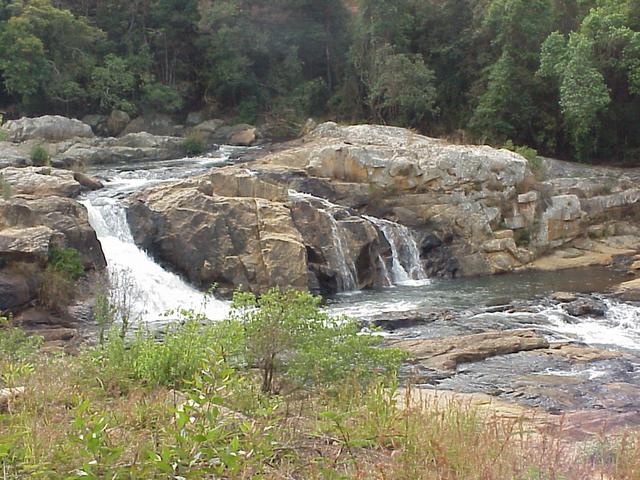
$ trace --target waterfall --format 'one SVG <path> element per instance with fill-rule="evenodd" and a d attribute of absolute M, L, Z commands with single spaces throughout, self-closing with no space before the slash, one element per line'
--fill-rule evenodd
<path fill-rule="evenodd" d="M 392 267 L 391 271 L 393 284 L 424 284 L 427 280 L 427 275 L 421 262 L 419 249 L 412 232 L 406 227 L 397 223 L 387 220 L 369 216 L 363 216 L 378 228 L 383 234 L 387 240 L 391 248 L 392 256 Z"/>
<path fill-rule="evenodd" d="M 206 314 L 209 319 L 214 320 L 225 318 L 229 309 L 228 303 L 208 297 L 188 284 L 177 275 L 166 270 L 154 261 L 150 256 L 135 245 L 126 217 L 126 210 L 117 199 L 102 196 L 82 201 L 87 209 L 90 223 L 96 232 L 101 244 L 107 260 L 109 274 L 112 281 L 119 278 L 118 286 L 130 289 L 128 293 L 132 301 L 133 318 L 142 321 L 152 322 L 167 321 L 167 312 L 185 309 Z"/>
<path fill-rule="evenodd" d="M 350 291 L 357 290 L 358 286 L 357 277 L 357 271 L 355 265 L 348 254 L 349 253 L 347 247 L 348 241 L 343 230 L 334 217 L 331 210 L 345 208 L 334 204 L 325 199 L 308 194 L 301 193 L 294 190 L 289 190 L 289 197 L 293 202 L 312 201 L 320 204 L 323 208 L 318 209 L 329 221 L 332 234 L 330 251 L 332 252 L 332 258 L 337 269 L 338 277 L 338 286 L 340 291 Z"/>

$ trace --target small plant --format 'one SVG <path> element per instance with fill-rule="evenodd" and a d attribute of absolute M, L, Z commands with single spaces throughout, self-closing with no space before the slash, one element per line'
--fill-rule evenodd
<path fill-rule="evenodd" d="M 524 157 L 528 162 L 530 168 L 538 180 L 542 180 L 545 175 L 544 161 L 538 154 L 537 150 L 527 146 L 517 146 L 509 139 L 503 146 L 503 148 L 507 149 Z"/>
<path fill-rule="evenodd" d="M 0 141 L 5 141 L 8 139 L 8 135 L 9 136 L 7 131 L 1 128 L 0 129 Z"/>
<path fill-rule="evenodd" d="M 35 145 L 31 151 L 31 160 L 34 165 L 41 166 L 50 166 L 50 161 L 49 154 L 45 147 L 41 145 Z"/>
<path fill-rule="evenodd" d="M 200 155 L 205 151 L 206 145 L 202 136 L 198 132 L 189 134 L 184 140 L 182 144 L 185 151 L 188 156 L 196 156 Z"/>
<path fill-rule="evenodd" d="M 7 385 L 11 387 L 16 385 L 20 379 L 34 371 L 33 363 L 42 343 L 42 337 L 32 336 L 28 336 L 23 330 L 11 326 L 10 318 L 0 317 L 0 386 Z"/>
<path fill-rule="evenodd" d="M 53 247 L 50 251 L 48 265 L 54 269 L 70 278 L 71 280 L 76 281 L 84 275 L 85 271 L 79 252 L 75 249 L 71 248 L 65 248 Z"/>

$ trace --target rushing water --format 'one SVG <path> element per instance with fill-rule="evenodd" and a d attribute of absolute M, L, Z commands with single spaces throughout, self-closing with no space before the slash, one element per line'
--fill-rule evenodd
<path fill-rule="evenodd" d="M 214 166 L 226 163 L 232 150 L 227 148 L 213 157 L 182 159 L 155 163 L 151 166 L 144 164 L 113 167 L 94 172 L 105 179 L 105 188 L 88 195 L 83 201 L 88 211 L 90 223 L 96 232 L 101 243 L 107 260 L 109 276 L 118 287 L 127 289 L 131 300 L 132 318 L 145 322 L 163 323 L 172 318 L 179 309 L 186 309 L 205 314 L 212 320 L 225 318 L 229 309 L 229 304 L 202 293 L 187 283 L 179 276 L 167 270 L 154 261 L 148 254 L 135 245 L 126 217 L 126 210 L 120 198 L 140 189 L 202 172 Z"/>
<path fill-rule="evenodd" d="M 391 249 L 391 264 L 386 273 L 388 287 L 377 290 L 348 292 L 329 300 L 328 309 L 335 314 L 345 314 L 364 319 L 387 312 L 433 309 L 470 310 L 463 323 L 435 323 L 412 333 L 423 336 L 436 336 L 474 332 L 487 326 L 498 329 L 533 327 L 556 339 L 578 340 L 589 344 L 640 350 L 640 309 L 636 306 L 605 298 L 607 313 L 604 318 L 584 317 L 572 322 L 557 305 L 545 304 L 544 298 L 554 291 L 603 292 L 613 285 L 626 279 L 623 275 L 610 270 L 598 269 L 544 273 L 540 272 L 455 280 L 427 280 L 421 265 L 418 248 L 409 229 L 389 221 L 372 217 L 366 217 L 386 237 Z M 134 244 L 126 219 L 122 198 L 133 192 L 149 186 L 194 175 L 227 162 L 235 150 L 226 148 L 210 157 L 195 158 L 103 168 L 92 173 L 105 179 L 106 188 L 88 195 L 84 200 L 91 222 L 103 246 L 111 275 L 127 277 L 137 295 L 136 310 L 141 318 L 147 321 L 162 321 L 164 311 L 180 308 L 190 308 L 204 312 L 213 320 L 225 317 L 229 303 L 207 297 L 173 273 L 165 269 Z M 357 289 L 357 273 L 346 252 L 346 234 L 333 214 L 345 208 L 318 197 L 290 191 L 292 201 L 309 201 L 320 207 L 331 223 L 334 237 L 328 247 L 334 264 L 339 269 L 343 290 Z M 505 304 L 515 301 L 529 301 L 535 303 L 540 300 L 534 312 L 496 313 L 479 312 L 478 307 Z M 384 259 L 380 258 L 383 268 L 388 267 Z"/>

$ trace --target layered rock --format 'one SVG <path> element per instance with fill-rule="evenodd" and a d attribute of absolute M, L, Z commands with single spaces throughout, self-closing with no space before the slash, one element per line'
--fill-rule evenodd
<path fill-rule="evenodd" d="M 46 167 L 28 167 L 23 169 L 7 168 L 2 170 L 3 180 L 8 186 L 8 194 L 0 200 L 0 311 L 16 313 L 37 301 L 40 288 L 40 278 L 47 265 L 52 248 L 72 248 L 78 251 L 86 270 L 102 270 L 106 265 L 105 257 L 95 232 L 90 225 L 85 207 L 73 199 L 82 190 L 82 185 L 75 180 L 73 173 Z"/>
<path fill-rule="evenodd" d="M 301 269 L 308 271 L 307 287 L 324 293 L 386 284 L 394 263 L 392 247 L 381 228 L 367 216 L 389 220 L 410 228 L 403 236 L 417 235 L 421 270 L 430 275 L 449 276 L 493 274 L 541 264 L 530 262 L 560 248 L 565 262 L 554 257 L 545 260 L 551 267 L 572 266 L 580 260 L 586 265 L 607 263 L 616 255 L 640 247 L 631 225 L 624 232 L 619 223 L 601 227 L 614 229 L 605 239 L 588 239 L 602 218 L 619 218 L 637 210 L 637 197 L 628 178 L 614 182 L 614 172 L 605 180 L 613 183 L 603 191 L 587 178 L 593 169 L 584 166 L 580 172 L 563 170 L 562 162 L 546 161 L 548 170 L 564 176 L 537 182 L 523 157 L 511 152 L 483 146 L 459 146 L 418 135 L 401 128 L 366 125 L 344 127 L 325 122 L 303 139 L 245 166 L 228 167 L 181 185 L 159 188 L 165 193 L 139 197 L 145 208 L 135 205 L 131 214 L 132 227 L 138 230 L 137 240 L 166 262 L 199 283 L 218 281 L 229 287 L 256 280 L 258 275 L 239 276 L 226 273 L 221 250 L 209 258 L 193 258 L 198 266 L 189 266 L 187 259 L 180 259 L 182 244 L 173 240 L 177 235 L 177 207 L 160 199 L 181 190 L 186 208 L 187 196 L 200 203 L 202 194 L 210 198 L 203 208 L 209 212 L 223 210 L 222 203 L 236 203 L 260 199 L 285 209 L 292 222 L 285 229 L 295 228 L 306 251 Z M 200 231 L 200 244 L 206 241 L 215 244 L 228 235 L 221 230 L 208 230 L 208 222 L 219 221 L 209 213 L 179 226 L 188 238 Z M 194 128 L 213 136 L 223 127 L 214 119 Z M 256 232 L 257 220 L 243 215 L 241 220 L 250 222 L 243 227 Z M 205 260 L 216 267 L 216 273 L 199 273 Z M 298 270 L 288 285 L 299 285 Z M 259 283 L 258 291 L 274 282 Z M 155 228 L 142 228 L 135 225 L 153 224 Z M 238 253 L 224 254 L 236 259 Z"/>

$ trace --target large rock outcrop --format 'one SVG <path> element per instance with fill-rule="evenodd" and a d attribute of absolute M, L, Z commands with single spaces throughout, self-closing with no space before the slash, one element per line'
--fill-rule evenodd
<path fill-rule="evenodd" d="M 9 139 L 14 142 L 23 142 L 29 140 L 36 140 L 50 142 L 58 142 L 68 140 L 75 138 L 90 138 L 95 137 L 90 126 L 79 120 L 67 118 L 62 116 L 53 116 L 49 115 L 35 118 L 23 118 L 16 120 L 6 122 L 2 127 L 8 134 Z"/>
<path fill-rule="evenodd" d="M 72 248 L 78 251 L 86 270 L 101 270 L 105 268 L 106 262 L 100 243 L 94 230 L 90 225 L 85 207 L 74 199 L 83 187 L 75 180 L 72 172 L 45 167 L 29 167 L 21 169 L 9 168 L 1 170 L 6 192 L 0 200 L 0 311 L 16 313 L 38 301 L 42 274 L 48 263 L 52 248 Z"/>

